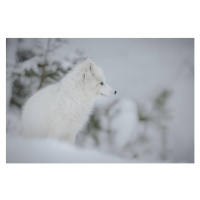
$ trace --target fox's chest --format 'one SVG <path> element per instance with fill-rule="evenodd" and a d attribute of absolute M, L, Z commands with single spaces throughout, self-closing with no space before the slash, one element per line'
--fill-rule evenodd
<path fill-rule="evenodd" d="M 59 109 L 59 113 L 64 117 L 62 118 L 72 119 L 70 120 L 75 120 L 80 121 L 78 120 L 83 120 L 89 115 L 90 115 L 91 112 L 93 107 L 93 104 L 83 103 L 75 103 L 77 102 L 71 103 L 67 103 L 67 102 L 64 104 L 60 105 L 58 111 Z"/>

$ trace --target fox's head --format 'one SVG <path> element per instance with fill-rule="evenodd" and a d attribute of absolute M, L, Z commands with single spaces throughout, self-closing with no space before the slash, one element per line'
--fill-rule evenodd
<path fill-rule="evenodd" d="M 97 66 L 96 65 L 91 59 L 87 59 L 82 63 L 83 69 L 83 75 L 82 73 L 83 82 L 85 89 L 87 93 L 92 93 L 96 95 L 97 96 L 112 96 L 116 94 L 117 92 L 110 86 L 106 83 L 106 80 L 103 72 L 102 69 Z"/>

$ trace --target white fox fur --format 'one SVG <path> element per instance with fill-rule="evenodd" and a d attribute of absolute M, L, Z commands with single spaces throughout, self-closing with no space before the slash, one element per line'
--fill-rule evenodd
<path fill-rule="evenodd" d="M 52 137 L 60 139 L 64 139 L 71 143 L 75 143 L 75 140 L 77 132 L 82 129 L 85 123 L 87 122 L 92 110 L 94 102 L 97 96 L 113 96 L 116 92 L 111 87 L 106 84 L 104 75 L 101 69 L 94 64 L 94 62 L 88 59 L 78 65 L 70 72 L 59 82 L 46 87 L 42 89 L 37 92 L 31 97 L 27 101 L 23 108 L 22 117 L 22 134 L 25 136 Z"/>

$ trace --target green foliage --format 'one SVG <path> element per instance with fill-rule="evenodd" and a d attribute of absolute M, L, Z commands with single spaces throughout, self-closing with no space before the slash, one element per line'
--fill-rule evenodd
<path fill-rule="evenodd" d="M 89 129 L 94 130 L 92 129 L 100 130 L 100 128 L 101 128 L 99 119 L 97 119 L 97 117 L 93 114 L 92 116 L 91 114 L 90 121 L 91 122 L 93 122 L 89 125 Z"/>
<path fill-rule="evenodd" d="M 164 106 L 165 108 L 166 103 L 169 98 L 171 94 L 172 93 L 168 90 L 163 90 L 156 98 L 154 103 L 154 107 L 155 109 L 159 109 L 159 110 L 163 108 Z"/>
<path fill-rule="evenodd" d="M 24 75 L 27 77 L 31 77 L 35 76 L 36 77 L 40 77 L 40 75 L 34 71 L 33 70 L 33 69 L 28 70 L 26 69 L 25 68 Z"/>
<path fill-rule="evenodd" d="M 71 66 L 75 63 L 84 58 L 80 57 L 79 52 L 77 52 L 75 57 L 72 60 L 66 57 L 64 61 L 68 61 L 69 65 L 68 67 L 64 67 L 62 63 L 64 60 L 53 60 L 49 60 L 49 52 L 52 56 L 56 50 L 64 44 L 65 45 L 67 44 L 66 40 L 56 39 L 47 39 L 47 45 L 45 45 L 45 40 L 40 39 L 37 45 L 39 49 L 38 48 L 38 53 L 32 51 L 31 47 L 23 49 L 17 49 L 16 54 L 16 62 L 11 74 L 13 86 L 12 89 L 12 95 L 11 99 L 10 104 L 21 108 L 25 101 L 25 99 L 41 88 L 49 84 L 54 83 L 59 80 L 66 74 L 71 70 Z M 21 40 L 18 40 L 18 42 L 26 42 L 26 38 Z"/>
<path fill-rule="evenodd" d="M 145 122 L 149 121 L 151 117 L 148 112 L 148 111 L 145 107 L 145 106 L 140 103 L 137 104 L 138 113 L 138 117 L 139 121 L 144 122 Z"/>
<path fill-rule="evenodd" d="M 14 105 L 20 108 L 21 108 L 24 103 L 24 100 L 33 93 L 45 85 L 52 83 L 61 79 L 68 71 L 60 68 L 53 70 L 55 71 L 50 70 L 48 64 L 45 66 L 46 68 L 45 74 L 43 74 L 41 68 L 41 64 L 37 64 L 38 68 L 37 70 L 30 69 L 26 69 L 19 74 L 12 73 L 15 77 L 15 79 L 13 83 L 12 94 L 11 105 Z"/>
<path fill-rule="evenodd" d="M 149 117 L 145 114 L 141 111 L 143 110 L 139 110 L 138 113 L 138 117 L 140 121 L 148 121 L 149 119 Z"/>
<path fill-rule="evenodd" d="M 90 119 L 87 128 L 86 133 L 87 135 L 92 137 L 95 142 L 95 143 L 98 147 L 99 144 L 99 140 L 98 137 L 97 132 L 102 129 L 100 125 L 100 121 L 97 117 L 95 113 L 95 111 L 90 117 Z"/>
<path fill-rule="evenodd" d="M 137 141 L 141 146 L 145 144 L 145 145 L 149 142 L 150 138 L 147 137 L 148 128 L 151 124 L 152 125 L 159 131 L 159 135 L 161 140 L 161 144 L 160 157 L 162 160 L 166 160 L 168 155 L 167 153 L 167 149 L 168 143 L 167 145 L 168 129 L 168 122 L 170 109 L 168 107 L 168 102 L 171 96 L 172 92 L 168 89 L 163 89 L 162 91 L 158 93 L 158 94 L 155 98 L 151 100 L 149 110 L 144 106 L 140 104 L 138 104 L 138 119 L 142 122 L 143 128 L 138 138 L 137 137 Z"/>

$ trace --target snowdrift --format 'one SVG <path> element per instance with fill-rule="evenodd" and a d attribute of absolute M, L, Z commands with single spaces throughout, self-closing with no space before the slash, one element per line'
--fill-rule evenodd
<path fill-rule="evenodd" d="M 65 142 L 52 139 L 44 139 L 34 138 L 29 139 L 19 136 L 11 135 L 7 134 L 6 145 L 6 162 L 9 163 L 123 163 L 128 161 L 113 156 L 105 155 L 100 153 L 93 150 L 84 150 L 70 145 Z"/>

